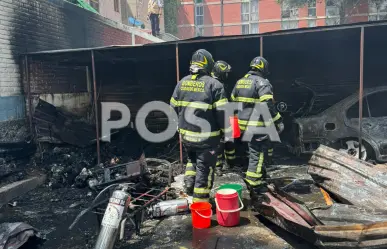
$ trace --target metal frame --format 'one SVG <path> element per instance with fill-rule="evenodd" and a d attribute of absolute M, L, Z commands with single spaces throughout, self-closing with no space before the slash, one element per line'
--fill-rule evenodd
<path fill-rule="evenodd" d="M 93 79 L 93 83 L 94 103 L 94 110 L 96 126 L 96 133 L 97 153 L 97 158 L 98 166 L 101 162 L 100 149 L 100 142 L 99 125 L 98 106 L 97 93 L 96 74 L 95 65 L 95 61 L 94 50 L 91 50 L 92 71 Z"/>
<path fill-rule="evenodd" d="M 28 111 L 29 111 L 29 120 L 30 130 L 32 134 L 33 130 L 32 113 L 31 91 L 31 86 L 29 76 L 29 64 L 28 55 L 25 55 L 25 73 L 27 89 L 28 107 L 29 107 Z"/>
<path fill-rule="evenodd" d="M 266 34 L 250 35 L 245 38 L 260 38 L 260 53 L 262 57 L 264 53 L 263 44 L 263 37 L 272 36 L 316 32 L 323 31 L 348 29 L 361 28 L 360 57 L 360 71 L 359 94 L 359 145 L 361 151 L 362 141 L 362 129 L 361 125 L 362 121 L 362 104 L 364 68 L 364 31 L 365 27 L 376 26 L 386 26 L 387 22 L 376 22 L 372 23 L 365 23 L 348 26 L 348 25 L 332 27 L 320 27 L 309 29 L 295 30 L 275 32 Z M 98 164 L 100 164 L 100 142 L 98 108 L 98 104 L 96 88 L 97 88 L 96 79 L 96 75 L 94 51 L 99 49 L 95 48 L 93 49 L 84 49 L 66 50 L 67 52 L 76 51 L 91 51 L 91 56 L 94 91 L 93 89 L 95 112 L 96 130 L 97 146 Z M 199 40 L 177 41 L 172 43 L 175 44 L 176 50 L 176 79 L 178 83 L 180 79 L 179 68 L 179 44 L 196 43 L 200 43 L 213 41 L 241 39 L 242 36 L 237 36 L 233 37 L 227 37 L 211 38 Z M 32 119 L 32 115 L 31 88 L 29 76 L 29 63 L 28 56 L 26 53 L 25 58 L 25 71 L 26 75 L 27 91 L 29 110 L 29 119 L 31 131 L 33 126 Z M 181 137 L 179 135 L 180 153 L 180 161 L 183 165 L 183 151 Z M 29 53 L 30 54 L 47 54 L 60 52 L 64 52 L 66 51 L 52 51 Z M 172 45 L 169 43 L 164 44 L 157 44 L 160 45 Z M 125 48 L 130 46 L 121 46 Z M 111 46 L 114 47 L 122 47 L 120 46 Z"/>
<path fill-rule="evenodd" d="M 178 83 L 180 81 L 179 64 L 179 50 L 178 43 L 176 43 L 176 82 Z M 182 139 L 180 133 L 179 136 L 179 140 L 180 156 L 180 161 L 182 167 L 183 165 L 183 156 Z"/>
<path fill-rule="evenodd" d="M 363 91 L 364 67 L 364 27 L 361 27 L 360 42 L 360 69 L 359 88 L 359 139 L 359 159 L 361 159 L 362 143 L 362 127 L 363 99 Z"/>

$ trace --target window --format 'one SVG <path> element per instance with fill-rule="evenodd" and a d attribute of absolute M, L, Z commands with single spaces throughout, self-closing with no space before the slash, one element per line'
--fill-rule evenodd
<path fill-rule="evenodd" d="M 203 1 L 204 0 L 195 0 L 195 32 L 196 36 L 203 36 L 204 15 Z"/>
<path fill-rule="evenodd" d="M 298 28 L 298 16 L 299 18 L 298 12 L 298 8 L 290 8 L 288 4 L 283 3 L 282 5 L 281 12 L 281 16 L 282 20 L 281 25 L 282 29 L 294 29 Z"/>
<path fill-rule="evenodd" d="M 90 6 L 94 8 L 98 13 L 99 11 L 99 0 L 90 0 Z"/>
<path fill-rule="evenodd" d="M 204 14 L 203 5 L 199 5 L 195 6 L 195 25 L 198 26 L 202 26 L 204 23 Z"/>
<path fill-rule="evenodd" d="M 298 27 L 298 20 L 285 20 L 284 22 L 284 19 L 281 23 L 281 27 L 283 30 L 290 29 L 297 29 Z"/>
<path fill-rule="evenodd" d="M 373 0 L 369 0 L 368 6 L 369 8 L 369 13 L 368 20 L 371 21 L 383 20 L 386 19 L 387 15 L 387 1 L 378 2 L 377 0 L 376 2 Z"/>
<path fill-rule="evenodd" d="M 250 24 L 250 33 L 253 34 L 258 34 L 259 32 L 258 27 L 258 23 L 254 23 Z"/>
<path fill-rule="evenodd" d="M 202 27 L 196 27 L 195 31 L 195 35 L 198 36 L 203 36 L 204 30 L 204 28 Z"/>
<path fill-rule="evenodd" d="M 258 8 L 259 10 L 258 0 L 251 0 L 250 7 L 250 21 L 258 21 L 259 17 L 259 15 Z"/>
<path fill-rule="evenodd" d="M 379 103 L 384 103 L 387 97 L 387 91 L 382 91 L 384 92 L 378 92 L 367 96 L 363 98 L 363 117 L 387 117 L 387 108 L 386 108 L 382 105 Z M 355 118 L 359 118 L 359 104 L 357 101 L 355 104 L 350 107 L 347 111 L 347 117 L 350 119 Z"/>
<path fill-rule="evenodd" d="M 249 11 L 250 7 L 249 8 L 250 4 L 249 2 L 248 2 L 243 2 L 241 6 L 241 21 L 244 22 L 248 22 L 250 18 L 250 9 Z"/>
<path fill-rule="evenodd" d="M 327 0 L 326 3 L 326 25 L 336 25 L 340 24 L 340 20 L 339 7 L 336 5 L 334 0 Z"/>
<path fill-rule="evenodd" d="M 241 5 L 241 21 L 244 22 L 254 21 L 258 21 L 259 17 L 259 13 L 258 11 L 259 9 L 258 0 L 252 0 L 248 1 L 243 1 Z"/>
<path fill-rule="evenodd" d="M 316 27 L 316 20 L 308 20 L 308 27 Z"/>
<path fill-rule="evenodd" d="M 114 11 L 116 12 L 120 12 L 119 9 L 119 0 L 114 0 Z"/>
<path fill-rule="evenodd" d="M 241 20 L 243 24 L 242 25 L 242 34 L 247 34 L 258 33 L 258 22 L 257 24 L 259 17 L 259 0 L 242 0 L 241 9 Z"/>
<path fill-rule="evenodd" d="M 299 17 L 298 12 L 298 8 L 290 8 L 289 5 L 283 4 L 282 5 L 281 14 L 281 18 L 284 19 L 297 19 Z"/>
<path fill-rule="evenodd" d="M 249 25 L 248 24 L 244 24 L 243 26 L 242 24 L 242 33 L 243 35 L 248 34 L 249 34 Z"/>
<path fill-rule="evenodd" d="M 308 2 L 308 16 L 311 17 L 316 17 L 316 0 L 315 0 Z"/>

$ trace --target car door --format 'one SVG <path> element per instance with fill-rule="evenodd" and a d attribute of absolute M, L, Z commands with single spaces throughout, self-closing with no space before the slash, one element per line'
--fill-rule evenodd
<path fill-rule="evenodd" d="M 387 90 L 383 90 L 367 94 L 363 98 L 363 109 L 362 130 L 363 134 L 367 136 L 379 144 L 387 144 Z M 347 119 L 349 122 L 349 126 L 354 129 L 358 130 L 359 124 L 359 103 L 357 102 L 350 107 L 349 107 L 346 113 Z"/>

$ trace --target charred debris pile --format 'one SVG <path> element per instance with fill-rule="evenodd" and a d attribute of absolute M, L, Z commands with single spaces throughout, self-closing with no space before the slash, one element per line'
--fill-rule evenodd
<path fill-rule="evenodd" d="M 321 145 L 314 153 L 309 161 L 309 165 L 304 176 L 294 177 L 284 177 L 272 178 L 269 187 L 269 191 L 266 195 L 266 200 L 259 207 L 261 215 L 280 227 L 308 241 L 319 248 L 387 248 L 387 166 L 371 164 L 340 151 Z"/>
<path fill-rule="evenodd" d="M 169 182 L 171 177 L 169 171 L 165 169 L 167 164 L 176 165 L 179 158 L 179 148 L 177 140 L 172 140 L 162 144 L 150 144 L 142 139 L 134 129 L 126 128 L 114 132 L 111 138 L 111 142 L 101 142 L 100 151 L 101 162 L 98 166 L 97 160 L 96 139 L 94 126 L 86 120 L 67 113 L 40 99 L 35 106 L 33 119 L 35 130 L 35 137 L 24 135 L 19 142 L 8 141 L 0 143 L 0 179 L 3 184 L 23 179 L 37 171 L 46 173 L 48 177 L 48 184 L 51 188 L 72 187 L 93 187 L 107 181 L 118 181 L 131 172 L 127 171 L 128 165 L 133 165 L 141 159 L 148 161 L 151 183 L 165 186 Z M 171 174 L 178 175 L 182 170 L 175 166 Z M 18 134 L 16 130 L 9 132 L 9 138 Z M 107 177 L 105 169 L 112 168 Z M 144 158 L 156 158 L 151 161 Z"/>

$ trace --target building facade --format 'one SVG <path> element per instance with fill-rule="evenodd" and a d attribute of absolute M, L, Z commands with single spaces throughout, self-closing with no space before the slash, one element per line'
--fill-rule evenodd
<path fill-rule="evenodd" d="M 279 30 L 330 25 L 358 22 L 380 20 L 385 19 L 387 8 L 387 1 L 363 0 L 356 1 L 349 6 L 338 6 L 336 0 L 316 0 L 301 8 L 292 8 L 285 4 L 280 4 L 275 0 L 223 0 L 223 26 L 221 16 L 221 0 L 181 0 L 178 19 L 179 38 L 185 39 L 197 36 L 213 36 L 228 35 L 235 35 L 261 33 Z"/>
<path fill-rule="evenodd" d="M 103 16 L 110 19 L 130 26 L 133 25 L 128 22 L 129 17 L 132 17 L 144 23 L 146 29 L 150 32 L 151 26 L 150 22 L 147 17 L 147 13 L 148 9 L 147 8 L 149 0 L 86 0 L 89 4 Z M 164 31 L 164 22 L 163 18 L 160 18 L 160 29 Z"/>

